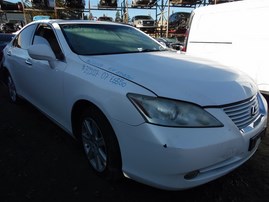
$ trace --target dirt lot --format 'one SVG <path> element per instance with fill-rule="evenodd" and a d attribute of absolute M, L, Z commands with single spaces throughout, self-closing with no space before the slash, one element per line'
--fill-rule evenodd
<path fill-rule="evenodd" d="M 0 83 L 0 202 L 14 202 L 33 201 L 37 202 L 48 201 L 74 201 L 78 202 L 85 201 L 140 201 L 206 201 L 223 202 L 221 201 L 238 202 L 258 202 L 269 201 L 269 135 L 267 134 L 255 155 L 246 163 L 231 173 L 219 179 L 199 187 L 188 190 L 180 191 L 163 191 L 146 186 L 127 179 L 119 183 L 110 183 L 95 176 L 90 169 L 78 143 L 50 121 L 27 102 L 20 105 L 12 105 L 8 100 L 6 89 Z"/>

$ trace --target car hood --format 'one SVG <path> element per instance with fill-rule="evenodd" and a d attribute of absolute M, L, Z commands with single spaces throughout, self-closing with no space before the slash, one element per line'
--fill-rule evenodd
<path fill-rule="evenodd" d="M 189 56 L 173 52 L 167 51 L 165 52 L 152 52 L 144 53 L 122 54 L 98 56 L 80 56 L 81 59 L 88 64 L 103 69 L 142 86 L 152 91 L 158 96 L 187 101 L 196 103 L 202 106 L 222 105 L 239 101 L 249 98 L 257 93 L 257 89 L 256 85 L 251 79 L 241 72 L 236 71 L 204 59 Z"/>

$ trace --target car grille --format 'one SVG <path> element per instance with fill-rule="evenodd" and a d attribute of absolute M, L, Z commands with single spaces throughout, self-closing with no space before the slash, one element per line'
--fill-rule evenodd
<path fill-rule="evenodd" d="M 251 98 L 242 102 L 233 104 L 232 105 L 228 105 L 223 108 L 225 112 L 232 120 L 235 124 L 240 130 L 246 127 L 256 120 L 260 115 L 259 106 L 259 104 L 257 96 L 255 96 Z"/>
<path fill-rule="evenodd" d="M 143 21 L 143 26 L 154 26 L 154 21 Z"/>

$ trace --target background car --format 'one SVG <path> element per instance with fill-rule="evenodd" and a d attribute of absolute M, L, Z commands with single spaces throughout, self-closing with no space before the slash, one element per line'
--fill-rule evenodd
<path fill-rule="evenodd" d="M 100 8 L 116 8 L 117 6 L 117 0 L 100 0 L 98 6 Z"/>
<path fill-rule="evenodd" d="M 9 21 L 5 21 L 0 24 L 0 32 L 3 33 L 13 33 L 20 30 L 24 25 L 25 23 L 23 21 L 17 20 L 7 20 Z"/>
<path fill-rule="evenodd" d="M 267 50 L 269 46 L 269 30 L 267 24 L 267 19 L 269 19 L 269 1 L 259 0 L 255 1 L 238 1 L 200 7 L 193 10 L 186 34 L 183 51 L 187 54 L 194 55 L 204 58 L 216 61 L 224 65 L 233 66 L 237 69 L 249 75 L 256 83 L 262 93 L 269 95 L 269 81 L 268 77 L 269 73 L 269 63 Z M 255 26 L 260 28 L 258 32 L 254 29 L 249 29 L 249 24 L 255 24 Z M 251 42 L 251 49 L 256 51 L 249 51 L 249 44 Z"/>
<path fill-rule="evenodd" d="M 96 20 L 101 21 L 111 21 L 112 23 L 113 19 L 114 18 L 106 16 L 102 16 L 100 17 Z"/>
<path fill-rule="evenodd" d="M 175 50 L 180 50 L 182 48 L 183 44 L 182 42 L 178 41 L 179 40 L 175 37 L 168 38 L 164 37 L 159 37 L 161 38 L 157 38 L 155 39 L 163 44 L 165 44 L 166 47 L 171 48 Z"/>
<path fill-rule="evenodd" d="M 168 23 L 168 31 L 169 33 L 178 34 L 185 34 L 187 29 L 188 22 L 190 18 L 191 13 L 187 12 L 175 12 L 169 16 Z"/>
<path fill-rule="evenodd" d="M 77 8 L 84 9 L 85 7 L 85 0 L 65 0 L 65 6 L 69 7 L 70 8 Z"/>
<path fill-rule="evenodd" d="M 0 33 L 0 60 L 2 61 L 3 50 L 5 47 L 12 39 L 15 35 L 16 34 L 8 33 Z"/>
<path fill-rule="evenodd" d="M 15 35 L 16 34 L 8 33 L 0 33 L 0 61 L 2 61 L 3 50 L 5 47 L 12 39 Z"/>
<path fill-rule="evenodd" d="M 239 0 L 209 0 L 209 4 L 215 4 L 224 3 L 236 1 L 241 1 Z"/>
<path fill-rule="evenodd" d="M 22 3 L 18 0 L 17 2 L 7 1 L 9 0 L 5 1 L 7 0 L 1 0 L 0 2 L 0 6 L 1 10 L 10 10 L 8 11 L 13 10 L 18 10 L 22 11 L 23 9 Z"/>
<path fill-rule="evenodd" d="M 3 80 L 3 74 L 2 70 L 3 71 L 2 67 L 3 59 L 3 50 L 5 47 L 12 39 L 15 35 L 16 34 L 6 33 L 0 33 L 0 81 Z"/>
<path fill-rule="evenodd" d="M 154 19 L 151 16 L 147 15 L 138 15 L 134 16 L 131 20 L 131 25 L 135 27 L 144 31 L 149 31 L 154 32 L 156 28 L 156 24 Z"/>
<path fill-rule="evenodd" d="M 201 3 L 203 1 L 199 0 L 170 0 L 170 3 L 174 6 L 189 6 Z"/>
<path fill-rule="evenodd" d="M 44 8 L 50 9 L 54 8 L 55 4 L 54 0 L 32 0 L 30 1 L 26 3 L 25 2 L 25 7 L 38 8 L 40 9 L 41 8 L 45 9 Z"/>
<path fill-rule="evenodd" d="M 148 7 L 150 8 L 156 5 L 157 1 L 158 0 L 132 0 L 131 7 L 137 8 L 138 7 L 143 8 Z"/>
<path fill-rule="evenodd" d="M 268 110 L 266 101 L 257 88 L 253 80 L 240 72 L 205 59 L 197 58 L 166 49 L 147 34 L 129 25 L 98 21 L 46 20 L 48 21 L 35 21 L 26 25 L 5 47 L 3 67 L 11 103 L 18 103 L 22 98 L 27 100 L 68 133 L 80 142 L 92 171 L 104 179 L 117 180 L 127 177 L 142 183 L 165 190 L 181 190 L 201 185 L 227 174 L 248 160 L 256 151 L 266 130 Z"/>

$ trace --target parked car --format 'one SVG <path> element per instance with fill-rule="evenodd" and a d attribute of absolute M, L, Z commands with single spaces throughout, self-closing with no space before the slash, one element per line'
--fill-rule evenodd
<path fill-rule="evenodd" d="M 14 10 L 12 11 L 17 10 L 15 11 L 19 10 L 22 11 L 23 9 L 22 2 L 19 0 L 16 2 L 15 0 L 14 2 L 6 0 L 1 0 L 0 3 L 0 7 L 2 11 L 5 10 L 10 10 L 8 11 Z"/>
<path fill-rule="evenodd" d="M 171 48 L 175 50 L 181 50 L 181 48 L 183 45 L 183 43 L 179 41 L 178 40 L 176 37 L 167 38 L 165 37 L 160 37 L 155 39 L 157 40 L 157 41 L 165 45 L 166 47 Z"/>
<path fill-rule="evenodd" d="M 3 70 L 2 66 L 3 60 L 3 50 L 8 43 L 10 42 L 15 35 L 16 34 L 0 33 L 0 81 L 3 81 Z"/>
<path fill-rule="evenodd" d="M 102 16 L 100 17 L 96 20 L 101 21 L 111 21 L 112 23 L 113 19 L 114 18 L 106 16 Z"/>
<path fill-rule="evenodd" d="M 168 32 L 170 33 L 181 34 L 185 34 L 187 29 L 188 22 L 191 14 L 190 12 L 177 12 L 170 15 L 168 21 Z"/>
<path fill-rule="evenodd" d="M 269 1 L 265 0 L 259 0 L 255 1 L 239 1 L 206 6 L 195 9 L 192 12 L 188 27 L 189 27 L 183 50 L 188 54 L 216 61 L 225 65 L 231 66 L 247 74 L 254 79 L 262 93 L 269 95 L 269 62 L 268 57 L 269 37 L 269 30 L 267 24 L 269 17 Z M 258 30 L 249 28 L 252 25 L 259 28 Z"/>
<path fill-rule="evenodd" d="M 183 6 L 190 6 L 198 4 L 200 4 L 203 2 L 200 0 L 170 0 L 170 2 L 172 5 L 173 6 L 180 6 L 178 5 Z"/>
<path fill-rule="evenodd" d="M 99 2 L 98 7 L 103 8 L 117 8 L 117 0 L 99 0 Z"/>
<path fill-rule="evenodd" d="M 131 20 L 131 25 L 141 30 L 146 31 L 151 31 L 151 32 L 155 31 L 156 27 L 156 25 L 155 21 L 151 16 L 147 15 L 138 15 L 134 16 Z"/>
<path fill-rule="evenodd" d="M 1 52 L 12 39 L 15 35 L 16 34 L 6 33 L 0 33 L 0 50 Z"/>
<path fill-rule="evenodd" d="M 30 1 L 24 1 L 25 3 L 25 7 L 27 7 L 39 9 L 41 8 L 42 9 L 46 8 L 47 9 L 51 9 L 55 7 L 55 0 L 32 0 Z M 64 0 L 65 1 L 61 1 L 62 4 L 61 5 L 57 5 L 58 7 L 62 7 L 68 3 L 68 2 Z M 79 5 L 78 3 L 77 5 Z"/>
<path fill-rule="evenodd" d="M 9 21 L 10 22 L 5 22 L 0 24 L 0 32 L 3 33 L 12 33 L 17 31 L 21 29 L 22 27 L 22 23 L 18 22 L 19 21 L 15 22 Z"/>
<path fill-rule="evenodd" d="M 85 9 L 85 0 L 65 0 L 65 6 L 71 8 L 76 8 Z"/>
<path fill-rule="evenodd" d="M 5 47 L 12 39 L 15 35 L 16 34 L 8 33 L 0 33 L 0 61 L 2 61 L 3 51 L 3 50 Z"/>
<path fill-rule="evenodd" d="M 132 0 L 131 7 L 138 8 L 136 7 L 145 8 L 150 8 L 156 5 L 157 4 L 157 0 Z"/>
<path fill-rule="evenodd" d="M 236 1 L 241 1 L 239 0 L 209 0 L 209 4 L 215 4 L 226 3 Z"/>
<path fill-rule="evenodd" d="M 228 173 L 244 163 L 256 152 L 267 126 L 267 104 L 254 83 L 249 77 L 226 66 L 221 66 L 213 62 L 189 56 L 165 49 L 155 40 L 143 32 L 129 25 L 98 21 L 49 20 L 47 21 L 35 21 L 26 25 L 4 49 L 4 67 L 10 100 L 15 103 L 22 98 L 26 99 L 67 132 L 81 142 L 91 167 L 98 175 L 107 179 L 120 179 L 124 176 L 148 185 L 167 190 L 178 190 L 194 187 L 215 179 Z"/>

